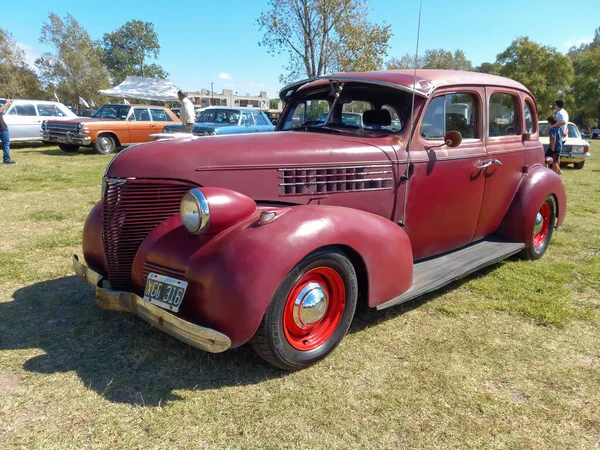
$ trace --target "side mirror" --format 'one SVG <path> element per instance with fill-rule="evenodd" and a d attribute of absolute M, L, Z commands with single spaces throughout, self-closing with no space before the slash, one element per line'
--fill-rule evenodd
<path fill-rule="evenodd" d="M 458 131 L 453 130 L 448 132 L 447 132 L 445 136 L 444 137 L 445 144 L 449 147 L 454 148 L 459 146 L 462 142 L 462 136 L 460 132 Z"/>

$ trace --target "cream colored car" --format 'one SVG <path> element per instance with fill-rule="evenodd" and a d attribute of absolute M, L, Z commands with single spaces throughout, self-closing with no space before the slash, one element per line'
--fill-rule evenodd
<path fill-rule="evenodd" d="M 560 157 L 560 164 L 562 165 L 573 164 L 574 169 L 583 169 L 585 162 L 590 156 L 590 145 L 587 141 L 583 139 L 576 125 L 570 122 L 568 125 L 568 136 L 566 142 L 563 147 Z M 549 148 L 549 128 L 547 122 L 539 122 L 540 134 L 539 139 L 544 147 L 544 152 Z"/>

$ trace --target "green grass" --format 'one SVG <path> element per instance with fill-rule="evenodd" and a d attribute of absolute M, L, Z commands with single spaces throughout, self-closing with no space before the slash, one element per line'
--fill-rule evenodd
<path fill-rule="evenodd" d="M 544 258 L 534 262 L 512 258 L 407 305 L 379 312 L 370 310 L 359 312 L 344 343 L 321 364 L 297 373 L 287 374 L 264 364 L 246 347 L 211 356 L 157 331 L 135 316 L 101 311 L 94 306 L 93 292 L 72 274 L 71 255 L 80 252 L 81 232 L 86 216 L 100 195 L 100 179 L 110 158 L 89 152 L 66 154 L 54 147 L 17 147 L 11 152 L 18 165 L 0 168 L 0 448 L 144 448 L 324 448 L 557 448 L 598 449 L 600 438 L 600 141 L 592 142 L 592 157 L 581 171 L 566 169 L 563 177 L 568 195 L 568 213 L 563 227 L 556 232 Z"/>

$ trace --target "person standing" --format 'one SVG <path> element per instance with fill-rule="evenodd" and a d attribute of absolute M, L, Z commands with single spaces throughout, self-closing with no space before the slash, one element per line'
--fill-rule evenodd
<path fill-rule="evenodd" d="M 182 133 L 192 133 L 195 120 L 194 108 L 192 102 L 188 99 L 185 91 L 179 89 L 178 94 L 178 98 L 181 102 L 180 117 L 182 124 L 180 131 Z"/>
<path fill-rule="evenodd" d="M 568 112 L 564 108 L 564 103 L 565 103 L 563 99 L 557 99 L 554 103 L 554 108 L 556 112 L 557 119 L 557 123 L 551 126 L 551 128 L 560 128 L 563 142 L 562 141 L 563 146 L 567 139 L 568 135 L 568 129 L 569 117 Z M 559 168 L 557 173 L 562 174 L 562 170 L 560 170 L 560 158 L 556 163 Z"/>
<path fill-rule="evenodd" d="M 4 111 L 8 108 L 11 103 L 7 97 L 5 104 L 0 107 L 0 141 L 2 145 L 3 155 L 3 164 L 15 164 L 15 162 L 10 159 L 10 139 L 8 127 L 3 117 Z"/>
<path fill-rule="evenodd" d="M 552 127 L 559 121 L 556 115 L 552 115 L 547 118 L 549 127 L 550 140 L 550 144 L 545 156 L 553 158 L 552 169 L 558 174 L 560 173 L 559 160 L 560 153 L 562 150 L 563 139 L 562 138 L 562 132 L 560 128 L 556 128 Z"/>

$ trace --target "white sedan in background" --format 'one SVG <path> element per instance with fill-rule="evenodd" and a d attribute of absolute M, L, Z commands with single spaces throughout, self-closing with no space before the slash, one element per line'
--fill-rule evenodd
<path fill-rule="evenodd" d="M 577 126 L 573 123 L 569 122 L 568 127 L 568 135 L 560 155 L 560 165 L 573 164 L 574 169 L 583 169 L 586 160 L 591 156 L 590 149 L 590 144 L 582 138 Z M 539 139 L 543 146 L 545 152 L 549 147 L 550 140 L 549 137 L 549 127 L 547 123 L 539 121 L 539 127 L 540 131 L 539 135 Z"/>
<path fill-rule="evenodd" d="M 18 141 L 38 141 L 42 140 L 41 131 L 41 125 L 44 120 L 51 119 L 67 120 L 77 118 L 77 116 L 64 105 L 60 103 L 50 101 L 32 100 L 11 100 L 11 104 L 4 114 L 4 118 L 9 130 L 11 142 Z"/>

